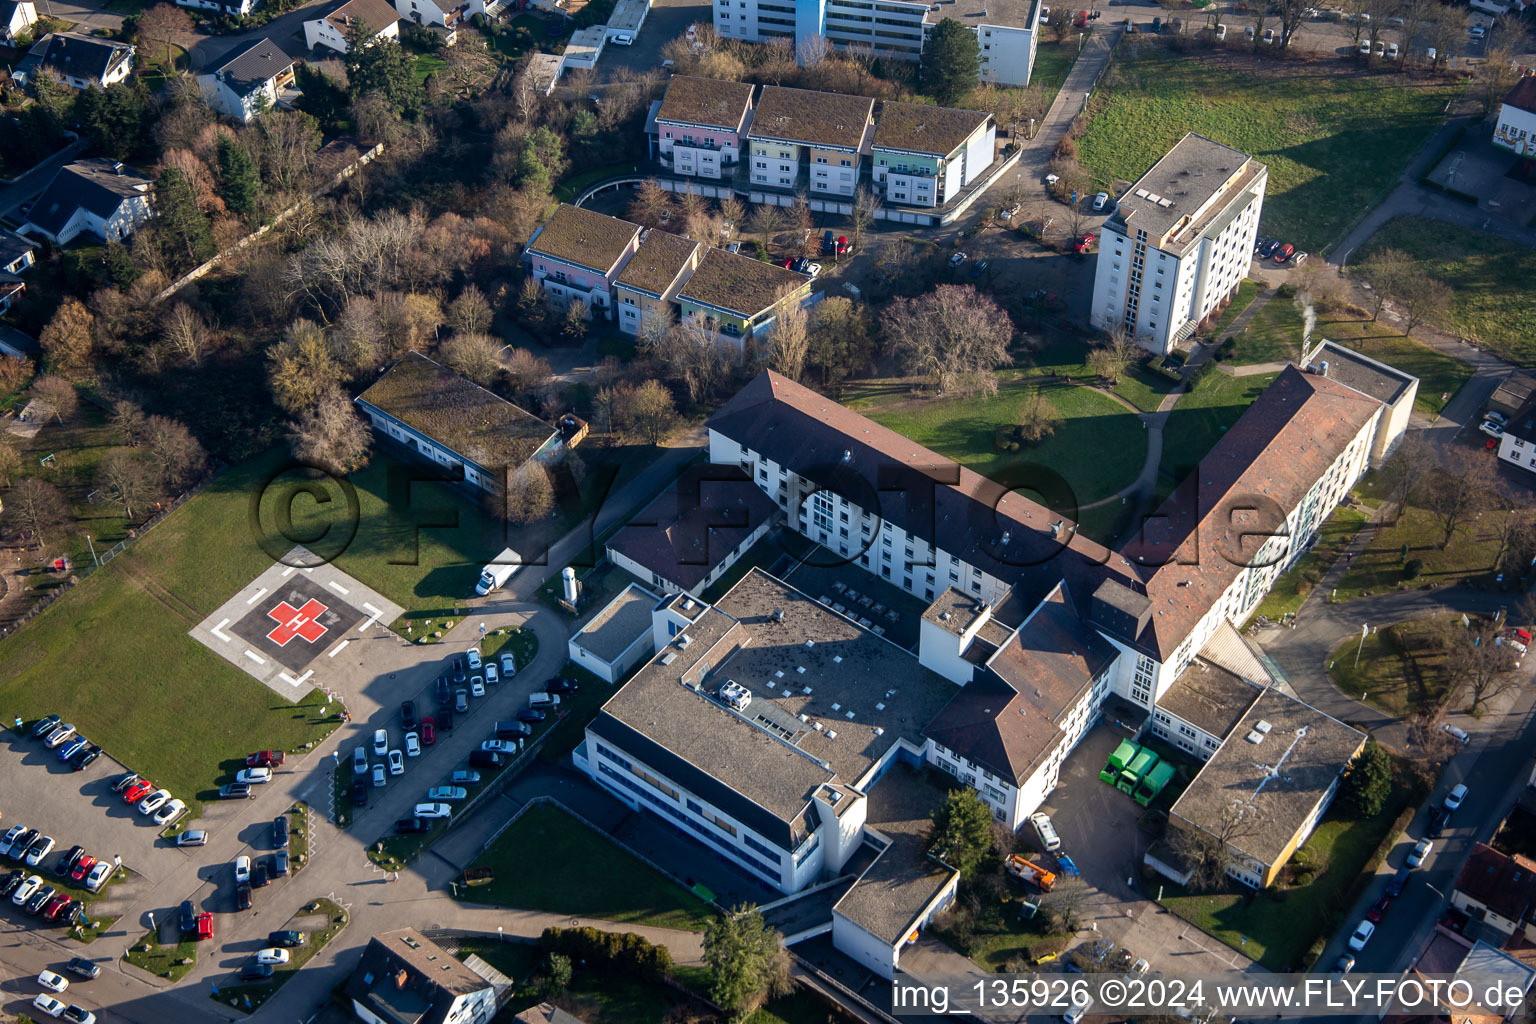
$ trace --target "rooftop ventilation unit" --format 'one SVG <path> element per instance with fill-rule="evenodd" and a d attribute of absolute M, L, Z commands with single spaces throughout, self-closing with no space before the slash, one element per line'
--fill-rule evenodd
<path fill-rule="evenodd" d="M 782 609 L 776 607 L 771 614 L 772 621 L 782 621 L 784 617 L 784 613 Z"/>
<path fill-rule="evenodd" d="M 834 655 L 833 662 L 839 665 L 843 660 L 841 655 Z"/>
<path fill-rule="evenodd" d="M 676 639 L 676 646 L 680 649 L 686 650 L 692 641 L 691 637 L 685 633 L 678 635 Z"/>
<path fill-rule="evenodd" d="M 1264 738 L 1263 734 L 1256 731 L 1251 731 L 1244 737 L 1247 741 L 1256 745 L 1261 743 Z"/>
<path fill-rule="evenodd" d="M 664 665 L 670 665 L 676 658 L 676 652 L 668 651 L 663 654 L 659 662 Z"/>
<path fill-rule="evenodd" d="M 681 606 L 684 611 L 692 611 L 694 607 L 694 602 L 689 598 L 685 598 L 681 601 Z"/>
<path fill-rule="evenodd" d="M 1260 720 L 1254 725 L 1253 730 L 1263 735 L 1267 735 L 1271 732 L 1272 726 L 1267 720 Z"/>
<path fill-rule="evenodd" d="M 836 731 L 832 730 L 828 730 L 826 734 L 829 740 L 835 740 L 837 735 Z"/>
<path fill-rule="evenodd" d="M 851 450 L 845 449 L 842 454 L 842 461 L 846 463 L 851 462 L 852 455 Z"/>
<path fill-rule="evenodd" d="M 805 641 L 805 647 L 810 648 L 814 647 L 816 641 L 809 639 Z"/>

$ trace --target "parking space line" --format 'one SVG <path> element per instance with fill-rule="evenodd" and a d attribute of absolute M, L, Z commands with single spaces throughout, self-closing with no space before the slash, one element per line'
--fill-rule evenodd
<path fill-rule="evenodd" d="M 268 592 L 268 588 L 262 588 L 246 601 L 247 605 L 252 605 Z"/>
<path fill-rule="evenodd" d="M 246 657 L 247 657 L 259 664 L 266 664 L 265 660 L 254 652 L 247 648 L 244 653 Z"/>
<path fill-rule="evenodd" d="M 368 603 L 364 602 L 362 606 L 364 609 L 372 613 L 370 618 L 363 623 L 359 628 L 359 632 L 364 632 L 369 627 L 378 621 L 382 614 L 381 610 Z"/>
<path fill-rule="evenodd" d="M 288 566 L 281 574 L 281 578 L 286 578 L 294 572 L 296 567 L 292 566 Z"/>
<path fill-rule="evenodd" d="M 211 634 L 224 642 L 228 642 L 233 638 L 221 632 L 222 628 L 230 623 L 231 619 L 223 618 L 218 625 L 209 630 Z"/>
<path fill-rule="evenodd" d="M 339 593 L 343 595 L 349 594 L 349 590 L 335 581 L 329 581 L 327 585 Z"/>
<path fill-rule="evenodd" d="M 346 639 L 334 647 L 327 653 L 327 657 L 333 658 L 350 643 L 350 639 Z"/>

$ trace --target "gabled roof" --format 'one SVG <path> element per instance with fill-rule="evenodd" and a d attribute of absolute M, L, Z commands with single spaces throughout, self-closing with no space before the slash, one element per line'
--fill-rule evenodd
<path fill-rule="evenodd" d="M 36 243 L 27 238 L 7 229 L 0 229 L 0 267 L 6 266 L 25 256 L 27 252 L 36 252 L 38 247 Z"/>
<path fill-rule="evenodd" d="M 41 196 L 36 200 L 28 216 L 28 223 L 51 235 L 57 235 L 65 226 L 77 209 L 84 209 L 102 218 L 109 218 L 127 199 L 150 192 L 153 188 L 153 180 L 133 169 L 112 161 L 100 158 L 75 162 L 60 168 Z"/>
<path fill-rule="evenodd" d="M 221 64 L 211 69 L 211 73 L 218 75 L 239 95 L 246 95 L 292 67 L 294 62 L 292 58 L 267 36 L 231 51 Z"/>
<path fill-rule="evenodd" d="M 748 83 L 723 81 L 676 74 L 669 82 L 656 117 L 660 119 L 736 132 L 741 130 L 751 108 L 753 86 Z"/>
<path fill-rule="evenodd" d="M 1096 580 L 1105 576 L 1127 578 L 1123 561 L 1100 545 L 1077 534 L 1073 522 L 1024 496 L 1022 481 L 1012 491 L 775 372 L 767 370 L 748 383 L 709 419 L 706 425 L 823 486 L 830 487 L 911 534 L 1014 586 L 1028 607 L 1040 602 L 1065 576 L 1075 593 L 1092 594 Z"/>
<path fill-rule="evenodd" d="M 716 566 L 777 511 L 777 507 L 738 466 L 705 463 L 686 469 L 674 486 L 666 489 L 607 542 L 609 547 L 686 591 L 702 582 Z"/>
<path fill-rule="evenodd" d="M 1017 690 L 992 673 L 980 673 L 973 681 L 964 686 L 924 730 L 925 735 L 958 755 L 983 767 L 1016 786 L 1028 778 L 1032 766 L 1040 755 L 1054 748 L 1061 738 L 1061 732 L 1054 724 L 1040 716 L 1028 714 Z"/>
<path fill-rule="evenodd" d="M 399 20 L 398 11 L 386 0 L 344 0 L 321 17 L 345 34 L 354 22 L 361 21 L 375 34 Z"/>
<path fill-rule="evenodd" d="M 41 66 L 52 70 L 61 75 L 90 80 L 99 81 L 120 62 L 131 57 L 132 47 L 126 44 L 72 33 L 51 33 L 33 47 L 29 54 L 41 54 Z"/>
<path fill-rule="evenodd" d="M 1125 548 L 1126 557 L 1144 573 L 1152 609 L 1142 642 L 1166 658 L 1215 604 L 1269 534 L 1284 526 L 1283 520 L 1381 407 L 1379 402 L 1334 380 L 1287 366 L 1145 524 L 1142 537 Z"/>
<path fill-rule="evenodd" d="M 1536 113 L 1536 77 L 1526 75 L 1520 79 L 1503 99 L 1504 104 L 1532 113 Z"/>
<path fill-rule="evenodd" d="M 394 418 L 487 471 L 515 470 L 538 452 L 557 432 L 549 423 L 413 350 L 396 363 L 356 399 Z"/>
<path fill-rule="evenodd" d="M 569 204 L 561 204 L 553 215 L 536 233 L 527 246 L 527 251 L 555 258 L 574 265 L 590 268 L 605 275 L 611 271 L 642 230 L 639 225 Z"/>
<path fill-rule="evenodd" d="M 1474 847 L 1456 882 L 1456 890 L 1497 914 L 1519 925 L 1536 916 L 1536 863 L 1522 855 L 1508 856 L 1479 841 Z"/>
<path fill-rule="evenodd" d="M 874 102 L 872 98 L 765 85 L 748 133 L 749 138 L 780 140 L 804 145 L 860 151 L 868 132 Z"/>
<path fill-rule="evenodd" d="M 876 122 L 873 144 L 875 149 L 886 148 L 945 157 L 965 143 L 971 135 L 991 120 L 989 112 L 940 107 L 927 104 L 885 101 Z"/>

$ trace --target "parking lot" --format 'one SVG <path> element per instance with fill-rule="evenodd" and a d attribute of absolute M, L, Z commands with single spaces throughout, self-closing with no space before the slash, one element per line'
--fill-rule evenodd
<path fill-rule="evenodd" d="M 704 24 L 712 24 L 712 5 L 694 0 L 655 0 L 633 44 L 620 47 L 610 42 L 605 46 L 597 64 L 595 75 L 599 82 L 610 80 L 615 70 L 622 67 L 641 73 L 658 70 L 662 60 L 661 49 L 668 42 L 684 35 L 690 23 L 697 22 Z"/>
<path fill-rule="evenodd" d="M 1086 931 L 1079 938 L 1105 937 L 1147 959 L 1154 970 L 1185 973 L 1263 970 L 1244 957 L 1180 919 L 1140 893 L 1140 863 L 1153 839 L 1137 827 L 1145 810 L 1128 795 L 1099 780 L 1098 773 L 1124 734 L 1120 730 L 1102 723 L 1088 732 L 1062 765 L 1061 782 L 1041 809 L 1049 813 L 1067 851 L 1077 864 L 1092 891 L 1084 917 Z M 1028 829 L 1020 832 L 1034 840 Z"/>

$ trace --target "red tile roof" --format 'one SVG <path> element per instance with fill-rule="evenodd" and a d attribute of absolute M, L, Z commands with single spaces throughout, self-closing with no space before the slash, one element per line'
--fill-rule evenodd
<path fill-rule="evenodd" d="M 1504 918 L 1519 923 L 1536 914 L 1536 863 L 1521 855 L 1508 856 L 1483 843 L 1477 842 L 1456 883 L 1456 890 Z"/>

